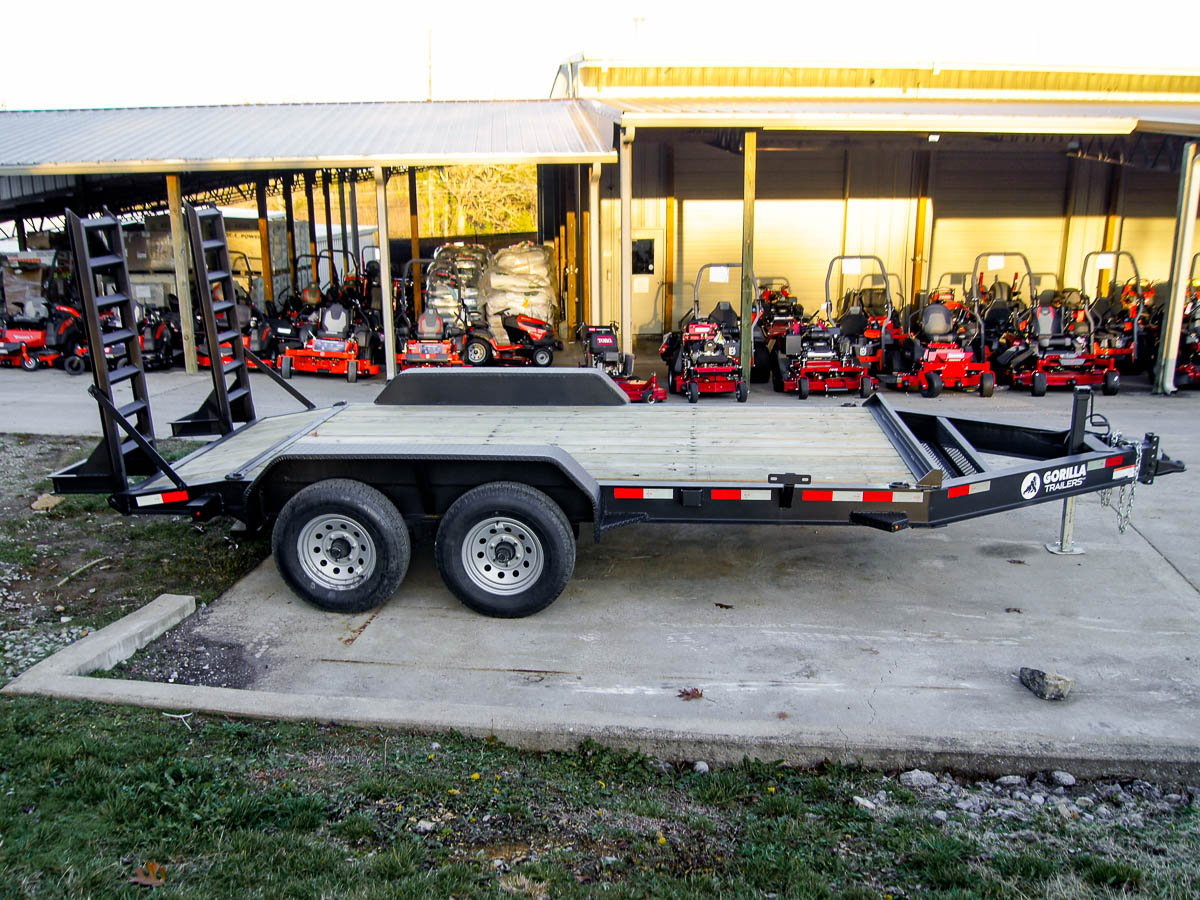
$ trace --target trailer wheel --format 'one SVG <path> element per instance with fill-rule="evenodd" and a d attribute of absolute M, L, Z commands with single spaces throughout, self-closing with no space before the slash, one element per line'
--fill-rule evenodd
<path fill-rule="evenodd" d="M 743 381 L 738 383 L 736 390 L 736 400 L 740 403 L 745 403 L 748 399 L 748 385 Z"/>
<path fill-rule="evenodd" d="M 809 379 L 803 376 L 797 380 L 797 389 L 798 399 L 805 400 L 810 396 L 811 386 Z"/>
<path fill-rule="evenodd" d="M 289 379 L 292 377 L 293 367 L 292 358 L 285 355 L 279 359 L 280 376 L 285 379 Z"/>
<path fill-rule="evenodd" d="M 923 397 L 932 398 L 939 396 L 943 388 L 943 382 L 940 376 L 935 372 L 929 372 L 926 376 L 926 384 L 920 391 Z"/>
<path fill-rule="evenodd" d="M 864 376 L 860 379 L 859 388 L 859 397 L 865 399 L 870 397 L 875 392 L 874 381 L 868 376 Z"/>
<path fill-rule="evenodd" d="M 1109 371 L 1105 373 L 1102 388 L 1102 393 L 1107 396 L 1114 396 L 1118 394 L 1120 387 L 1120 381 L 1119 374 L 1114 371 Z"/>
<path fill-rule="evenodd" d="M 403 517 L 387 497 L 366 483 L 344 479 L 329 479 L 307 486 L 290 499 L 281 512 L 272 533 L 272 551 L 283 579 L 301 596 L 322 609 L 343 613 L 363 612 L 382 604 L 394 593 L 406 574 L 411 555 L 410 538 Z"/>
<path fill-rule="evenodd" d="M 552 364 L 554 354 L 552 349 L 545 347 L 539 347 L 534 352 L 532 358 L 533 365 L 537 367 L 547 367 Z"/>
<path fill-rule="evenodd" d="M 979 396 L 982 398 L 990 398 L 994 395 L 996 384 L 996 378 L 994 374 L 990 372 L 986 372 L 981 375 L 979 385 Z"/>
<path fill-rule="evenodd" d="M 699 385 L 695 382 L 688 382 L 686 391 L 688 402 L 694 404 L 698 402 L 700 395 Z"/>
<path fill-rule="evenodd" d="M 517 482 L 494 482 L 474 488 L 461 496 L 446 512 L 436 534 L 434 552 L 436 563 L 448 588 L 466 607 L 485 615 L 507 618 L 528 616 L 545 608 L 559 596 L 574 572 L 575 546 L 571 524 L 558 506 L 544 493 Z"/>
<path fill-rule="evenodd" d="M 1032 374 L 1030 384 L 1030 392 L 1033 397 L 1044 397 L 1047 391 L 1048 382 L 1045 373 L 1039 371 Z"/>
<path fill-rule="evenodd" d="M 347 383 L 356 383 L 358 374 L 357 360 L 350 360 L 347 364 L 346 377 Z"/>
<path fill-rule="evenodd" d="M 486 342 L 479 340 L 472 340 L 467 342 L 464 354 L 464 359 L 467 364 L 473 366 L 485 366 L 491 361 L 492 353 L 490 346 Z"/>

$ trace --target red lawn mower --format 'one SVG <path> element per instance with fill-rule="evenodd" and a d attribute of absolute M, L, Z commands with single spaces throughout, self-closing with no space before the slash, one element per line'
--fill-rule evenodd
<path fill-rule="evenodd" d="M 1178 354 L 1175 381 L 1176 387 L 1191 387 L 1200 386 L 1200 281 L 1197 277 L 1197 269 L 1200 264 L 1200 254 L 1196 254 L 1192 259 L 1189 275 Z"/>
<path fill-rule="evenodd" d="M 48 264 L 42 254 L 16 254 L 3 259 L 4 272 L 0 280 L 0 332 L 0 366 L 19 367 L 29 372 L 51 365 L 63 365 L 78 354 L 77 348 L 83 339 L 83 328 L 79 311 L 67 301 L 55 299 L 54 280 L 59 254 Z M 39 291 L 31 291 L 21 296 L 14 291 L 10 297 L 3 287 L 9 270 L 17 274 L 12 283 L 24 289 L 19 273 L 42 271 Z"/>
<path fill-rule="evenodd" d="M 667 400 L 667 390 L 659 385 L 654 374 L 649 380 L 633 378 L 633 356 L 620 353 L 616 323 L 605 326 L 580 325 L 577 334 L 583 348 L 584 358 L 581 366 L 602 369 L 633 402 L 655 403 Z"/>
<path fill-rule="evenodd" d="M 403 350 L 396 355 L 399 369 L 462 366 L 464 362 L 462 355 L 465 337 L 470 328 L 471 312 L 463 296 L 457 274 L 457 267 L 452 259 L 440 262 L 442 270 L 437 281 L 440 291 L 440 301 L 436 306 L 428 303 L 431 293 L 426 291 L 427 305 L 412 327 L 408 325 L 409 300 L 406 293 L 399 304 L 397 315 L 405 320 L 401 330 L 406 337 Z M 434 264 L 434 260 L 416 259 L 405 263 L 400 283 L 408 287 L 412 285 L 412 270 L 415 265 Z M 455 300 L 455 312 L 451 316 L 447 297 Z M 431 269 L 426 284 L 432 281 L 434 273 Z"/>
<path fill-rule="evenodd" d="M 533 365 L 539 367 L 548 367 L 553 363 L 554 353 L 563 349 L 563 343 L 555 337 L 553 326 L 546 321 L 527 315 L 505 310 L 500 313 L 504 334 L 502 343 L 486 324 L 472 323 L 467 336 L 464 354 L 465 363 L 472 366 L 481 366 L 497 364 Z"/>
<path fill-rule="evenodd" d="M 1092 251 L 1084 256 L 1080 281 L 1081 289 L 1086 290 L 1089 274 L 1097 276 L 1102 272 L 1110 273 L 1109 284 L 1097 286 L 1097 298 L 1090 304 L 1089 311 L 1094 322 L 1093 349 L 1097 357 L 1113 359 L 1119 371 L 1131 374 L 1139 373 L 1149 367 L 1156 338 L 1153 320 L 1155 290 L 1152 283 L 1141 278 L 1135 257 L 1127 251 Z M 1122 283 L 1119 278 L 1121 263 L 1127 260 L 1134 273 Z M 1094 261 L 1097 271 L 1089 273 L 1089 264 Z M 1084 303 L 1088 300 L 1086 292 L 1083 296 Z"/>
<path fill-rule="evenodd" d="M 831 288 L 833 270 L 845 257 L 834 257 L 827 270 L 824 306 L 808 320 L 804 320 L 802 312 L 783 337 L 772 344 L 772 387 L 777 392 L 796 392 L 800 400 L 807 399 L 812 392 L 827 393 L 857 390 L 861 396 L 866 397 L 875 391 L 875 381 L 870 374 L 868 363 L 860 359 L 860 353 L 874 354 L 873 343 L 865 337 L 871 320 L 859 305 L 845 306 L 838 318 L 834 317 Z"/>
<path fill-rule="evenodd" d="M 1105 395 L 1115 395 L 1119 392 L 1120 378 L 1113 358 L 1098 356 L 1093 346 L 1097 323 L 1079 290 L 1069 289 L 1059 293 L 1053 300 L 1039 299 L 1037 303 L 1016 313 L 1013 332 L 1002 343 L 1002 348 L 996 358 L 1013 387 L 1026 387 L 1034 397 L 1044 396 L 1050 387 L 1100 386 Z M 992 260 L 1002 257 L 1017 258 L 1024 264 L 1029 285 L 1036 284 L 1026 256 L 1019 253 L 984 254 L 977 258 L 973 281 L 980 277 L 979 263 L 985 258 Z"/>
<path fill-rule="evenodd" d="M 740 264 L 704 264 L 698 271 L 693 287 L 693 307 L 680 321 L 680 330 L 667 334 L 660 348 L 660 356 L 668 366 L 668 392 L 685 395 L 690 403 L 696 403 L 702 394 L 733 393 L 739 403 L 748 400 L 748 386 L 741 367 L 739 346 L 741 331 L 739 318 L 730 303 L 723 301 L 717 304 L 706 319 L 700 320 L 700 286 L 707 270 L 711 273 L 724 271 L 727 281 L 729 269 L 740 268 Z"/>

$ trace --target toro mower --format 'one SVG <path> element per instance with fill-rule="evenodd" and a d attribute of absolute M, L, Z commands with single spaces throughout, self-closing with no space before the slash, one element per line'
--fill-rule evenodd
<path fill-rule="evenodd" d="M 1085 255 L 1080 278 L 1081 290 L 1086 291 L 1089 274 L 1098 275 L 1106 271 L 1111 274 L 1107 285 L 1097 284 L 1097 297 L 1088 307 L 1094 325 L 1093 350 L 1099 358 L 1112 358 L 1120 372 L 1135 374 L 1145 370 L 1149 364 L 1156 338 L 1152 324 L 1155 293 L 1153 284 L 1141 277 L 1135 258 L 1127 251 L 1094 251 Z M 1122 260 L 1128 260 L 1134 274 L 1122 283 L 1118 278 Z M 1093 260 L 1100 271 L 1089 273 L 1089 265 Z M 1088 299 L 1085 292 L 1082 298 L 1085 303 Z"/>
<path fill-rule="evenodd" d="M 1089 307 L 1077 289 L 1067 289 L 1051 300 L 1041 296 L 1036 303 L 1016 313 L 1013 332 L 1003 340 L 996 360 L 1012 386 L 1028 388 L 1034 397 L 1044 396 L 1050 387 L 1078 387 L 1099 385 L 1106 396 L 1118 394 L 1120 381 L 1114 359 L 1097 355 L 1093 346 L 1096 324 Z M 1024 264 L 1029 285 L 1033 285 L 1035 280 L 1026 257 L 1020 253 L 982 254 L 976 261 L 975 281 L 979 276 L 979 263 L 985 258 L 1016 257 Z"/>
<path fill-rule="evenodd" d="M 1192 259 L 1187 288 L 1176 368 L 1175 383 L 1177 387 L 1194 387 L 1200 385 L 1200 281 L 1197 277 L 1197 268 L 1200 263 L 1200 254 L 1196 254 Z"/>
<path fill-rule="evenodd" d="M 580 325 L 576 336 L 582 344 L 584 357 L 581 366 L 601 369 L 627 395 L 631 402 L 655 403 L 665 401 L 667 397 L 667 391 L 659 385 L 654 374 L 649 380 L 633 378 L 633 356 L 620 353 L 616 324 L 612 323 L 606 326 Z"/>
<path fill-rule="evenodd" d="M 806 321 L 801 316 L 783 337 L 773 345 L 772 385 L 776 392 L 796 392 L 800 400 L 807 399 L 812 392 L 828 393 L 857 390 L 862 397 L 869 396 L 875 390 L 875 383 L 865 362 L 860 361 L 860 352 L 872 353 L 871 345 L 865 336 L 870 320 L 861 307 L 851 306 L 835 319 L 832 300 L 831 285 L 833 269 L 843 257 L 835 257 L 827 270 L 824 307 Z"/>
<path fill-rule="evenodd" d="M 741 332 L 739 319 L 729 302 L 719 302 L 705 320 L 700 320 L 700 287 L 706 270 L 724 270 L 740 268 L 740 264 L 704 264 L 698 272 L 693 287 L 693 307 L 680 322 L 680 330 L 667 334 L 660 348 L 660 356 L 668 366 L 668 392 L 686 395 L 689 403 L 697 403 L 701 394 L 734 393 L 738 402 L 747 402 L 748 387 L 741 368 L 739 342 Z"/>
<path fill-rule="evenodd" d="M 353 383 L 361 376 L 378 375 L 382 369 L 379 361 L 381 341 L 371 313 L 362 302 L 370 294 L 369 287 L 357 273 L 347 278 L 344 284 L 338 284 L 335 270 L 330 288 L 323 294 L 308 318 L 312 332 L 302 347 L 288 347 L 277 357 L 276 364 L 282 377 L 290 378 L 294 372 L 325 373 L 344 375 L 347 381 Z M 304 292 L 306 302 L 312 300 L 319 290 L 311 285 Z"/>

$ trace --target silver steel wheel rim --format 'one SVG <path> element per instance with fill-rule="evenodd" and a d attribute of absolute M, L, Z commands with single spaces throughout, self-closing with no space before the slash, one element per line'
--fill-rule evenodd
<path fill-rule="evenodd" d="M 306 576 L 322 587 L 333 590 L 348 590 L 359 585 L 373 573 L 377 562 L 375 543 L 365 528 L 353 518 L 344 515 L 326 514 L 312 519 L 304 526 L 297 540 L 297 552 L 301 567 Z"/>
<path fill-rule="evenodd" d="M 545 556 L 541 541 L 525 524 L 506 516 L 486 518 L 469 531 L 462 544 L 461 559 L 466 573 L 474 585 L 489 593 L 497 595 L 514 595 L 525 590 L 538 579 L 544 568 Z"/>
<path fill-rule="evenodd" d="M 469 361 L 474 362 L 483 362 L 486 358 L 486 351 L 483 345 L 474 341 L 468 346 L 467 355 Z"/>

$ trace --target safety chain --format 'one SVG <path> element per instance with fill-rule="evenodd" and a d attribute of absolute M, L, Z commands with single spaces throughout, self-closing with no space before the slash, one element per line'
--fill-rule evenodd
<path fill-rule="evenodd" d="M 1141 441 L 1131 442 L 1135 450 L 1134 478 L 1130 483 L 1121 486 L 1116 503 L 1114 507 L 1118 517 L 1118 527 L 1119 533 L 1124 534 L 1127 530 L 1131 521 L 1136 486 L 1141 470 L 1143 451 L 1143 445 Z M 1112 499 L 1112 488 L 1100 492 L 1100 499 L 1101 505 L 1106 507 L 1113 506 Z M 1129 443 L 1120 441 L 1120 434 L 1115 434 L 1113 442 L 1115 446 L 1129 446 Z"/>

